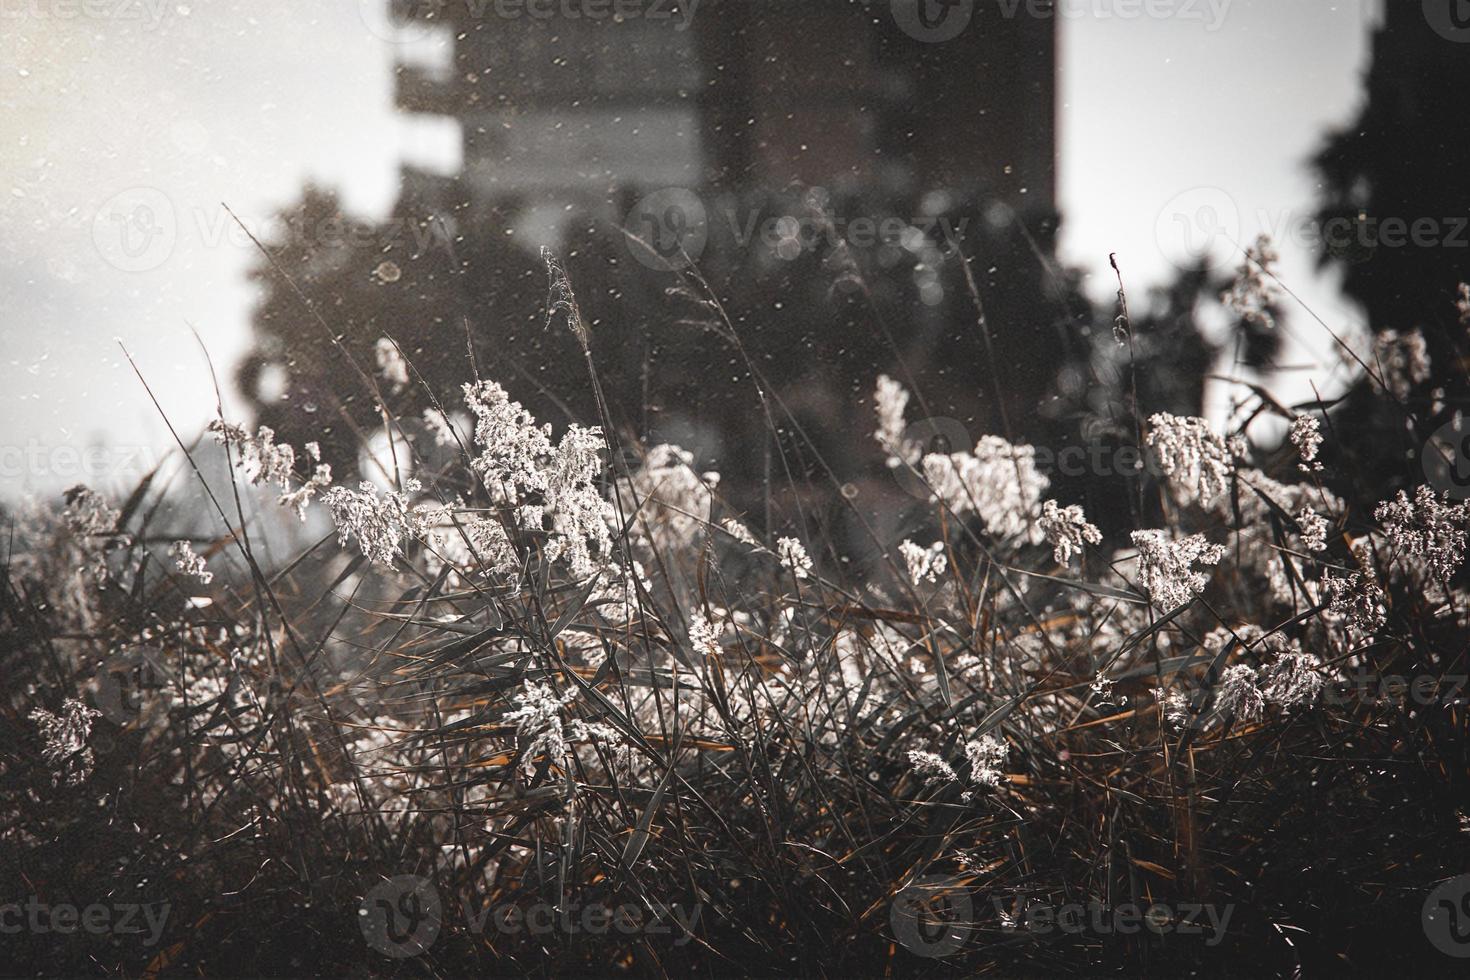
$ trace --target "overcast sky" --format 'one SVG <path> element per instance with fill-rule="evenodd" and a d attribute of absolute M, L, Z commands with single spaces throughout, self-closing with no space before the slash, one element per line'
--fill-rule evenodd
<path fill-rule="evenodd" d="M 402 158 L 454 166 L 453 131 L 415 125 L 391 111 L 391 65 L 404 51 L 385 39 L 374 0 L 247 0 L 105 0 L 0 0 L 0 405 L 0 493 L 65 487 L 104 464 L 128 479 L 170 440 L 157 412 L 121 354 L 118 339 L 133 353 L 168 415 L 189 434 L 213 412 L 214 392 L 191 325 L 214 357 L 232 414 L 231 370 L 249 343 L 251 249 L 219 206 L 225 201 L 258 231 L 311 180 L 339 189 L 351 211 L 381 216 L 394 200 Z M 1283 228 L 1307 214 L 1316 192 L 1306 161 L 1329 127 L 1349 121 L 1358 102 L 1375 0 L 1149 0 L 1167 16 L 1140 19 L 1098 16 L 1124 0 L 1062 0 L 1060 197 L 1066 219 L 1062 258 L 1088 272 L 1096 296 L 1112 292 L 1107 253 L 1118 252 L 1132 292 L 1166 280 L 1181 249 L 1218 225 L 1217 243 Z M 1318 278 L 1308 248 L 1286 236 L 1282 276 L 1335 329 L 1357 322 L 1330 280 Z M 92 445 L 109 447 L 105 463 L 80 454 Z M 1296 373 L 1292 396 L 1304 391 L 1307 372 Z M 1299 333 L 1316 333 L 1306 316 L 1297 317 Z M 1305 365 L 1311 350 L 1291 355 Z"/>

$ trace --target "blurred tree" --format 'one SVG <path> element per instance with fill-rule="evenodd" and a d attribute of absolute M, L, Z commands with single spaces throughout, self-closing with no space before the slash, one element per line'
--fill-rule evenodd
<path fill-rule="evenodd" d="M 1083 357 L 1067 359 L 1057 374 L 1055 390 L 1042 407 L 1043 414 L 1054 421 L 1044 443 L 1056 453 L 1057 464 L 1053 477 L 1053 495 L 1065 502 L 1082 502 L 1089 517 L 1107 533 L 1117 534 L 1140 526 L 1138 483 L 1141 473 L 1129 465 L 1140 460 L 1138 439 L 1152 413 L 1163 412 L 1188 417 L 1202 414 L 1206 378 L 1222 352 L 1206 338 L 1199 319 L 1202 311 L 1217 303 L 1227 281 L 1203 265 L 1180 273 L 1171 284 L 1151 290 L 1146 297 L 1130 299 L 1129 319 L 1120 323 L 1118 307 L 1088 312 L 1093 319 L 1082 334 L 1086 347 Z"/>
<path fill-rule="evenodd" d="M 358 450 L 381 417 L 372 390 L 357 372 L 378 376 L 375 348 L 378 339 L 391 336 L 426 378 L 444 379 L 450 363 L 463 363 L 465 309 L 455 277 L 461 265 L 452 225 L 437 214 L 416 217 L 410 200 L 389 221 L 375 225 L 344 214 L 334 193 L 308 186 L 300 203 L 281 216 L 280 233 L 264 244 L 269 254 L 260 256 L 250 276 L 266 287 L 254 317 L 256 344 L 237 372 L 238 384 L 255 409 L 258 421 L 297 446 L 314 439 L 344 479 L 355 473 Z M 380 383 L 389 408 L 400 416 L 417 415 L 430 402 L 416 383 L 395 392 Z M 449 390 L 437 383 L 434 388 L 442 399 Z"/>
<path fill-rule="evenodd" d="M 564 224 L 563 257 L 589 327 L 592 351 L 614 426 L 631 437 L 687 444 L 708 464 L 754 489 L 769 475 L 784 483 L 781 449 L 796 480 L 848 479 L 882 465 L 872 434 L 871 395 L 878 373 L 892 373 L 916 390 L 909 416 L 956 418 L 975 439 L 987 432 L 1037 440 L 1049 426 L 1035 411 L 1064 362 L 1087 358 L 1090 345 L 1078 332 L 1093 316 L 1075 281 L 1051 262 L 1056 217 L 1021 216 L 946 197 L 920 201 L 795 189 L 711 197 L 710 239 L 695 268 L 679 271 L 654 268 L 636 258 L 641 246 L 605 214 L 574 213 Z M 391 219 L 375 226 L 345 216 L 333 194 L 309 187 L 252 273 L 267 289 L 255 316 L 256 344 L 237 378 L 263 423 L 296 444 L 316 439 L 341 478 L 350 478 L 361 444 L 381 423 L 381 412 L 358 370 L 373 376 L 395 417 L 417 417 L 431 402 L 418 377 L 450 408 L 461 404 L 457 386 L 473 377 L 465 346 L 472 343 L 480 374 L 500 381 L 541 418 L 599 422 L 580 346 L 568 330 L 546 322 L 546 270 L 538 257 L 516 242 L 508 214 L 491 213 L 475 221 L 447 198 L 406 194 Z M 378 376 L 374 347 L 383 336 L 396 339 L 417 374 L 399 391 Z M 885 236 L 847 235 L 846 219 L 855 214 L 899 230 Z"/>
<path fill-rule="evenodd" d="M 1457 306 L 1457 285 L 1470 278 L 1470 187 L 1463 178 L 1470 166 L 1470 146 L 1463 138 L 1470 116 L 1462 88 L 1470 79 L 1470 36 L 1450 15 L 1454 3 L 1389 3 L 1374 42 L 1363 108 L 1354 123 L 1332 135 L 1316 160 L 1325 195 L 1317 218 L 1321 232 L 1321 263 L 1342 269 L 1346 293 L 1362 304 L 1373 332 L 1422 330 L 1431 363 L 1429 374 L 1398 399 L 1366 382 L 1350 395 L 1340 412 L 1342 432 L 1352 432 L 1351 452 L 1362 458 L 1361 472 L 1398 472 L 1388 464 L 1420 451 L 1425 439 L 1454 412 L 1470 406 L 1466 325 Z M 1397 484 L 1385 484 L 1380 493 L 1396 489 Z M 1364 359 L 1377 371 L 1371 353 Z"/>

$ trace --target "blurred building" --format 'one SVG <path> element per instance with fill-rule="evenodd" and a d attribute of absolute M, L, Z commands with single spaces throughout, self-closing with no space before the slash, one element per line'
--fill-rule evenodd
<path fill-rule="evenodd" d="M 946 17 L 938 0 L 702 0 L 684 12 L 670 0 L 641 0 L 638 17 L 571 16 L 578 11 L 610 11 L 619 5 L 595 0 L 531 0 L 527 3 L 391 0 L 395 16 L 411 31 L 437 32 L 440 41 L 452 38 L 452 54 L 435 65 L 400 67 L 397 100 L 403 111 L 453 117 L 462 131 L 463 171 L 458 182 L 410 171 L 410 193 L 468 204 L 478 212 L 512 203 L 524 213 L 558 214 L 617 206 L 627 191 L 682 187 L 702 192 L 817 185 L 840 195 L 869 189 L 905 196 L 937 189 L 964 198 L 996 199 L 1034 215 L 1054 209 L 1055 91 L 1054 18 L 1026 16 L 1024 4 L 1005 18 L 1002 5 L 980 3 L 959 36 L 943 41 L 919 41 L 903 28 L 923 12 Z"/>
<path fill-rule="evenodd" d="M 411 357 L 416 373 L 448 403 L 469 375 L 466 343 L 479 351 L 478 367 L 547 421 L 596 420 L 583 357 L 569 331 L 545 328 L 546 277 L 536 253 L 544 243 L 564 257 L 591 330 L 593 353 L 615 426 L 641 440 L 677 442 L 726 475 L 726 494 L 770 507 L 772 494 L 809 494 L 815 509 L 833 500 L 833 475 L 884 513 L 883 495 L 900 493 L 871 437 L 873 381 L 880 372 L 918 380 L 913 416 L 954 418 L 976 439 L 988 432 L 1035 439 L 1047 421 L 1036 411 L 1064 358 L 1087 355 L 1068 349 L 1089 311 L 1071 280 L 1055 268 L 1055 19 L 1027 16 L 1027 6 L 921 0 L 700 0 L 688 16 L 668 0 L 607 0 L 382 0 L 400 26 L 397 103 L 427 127 L 455 129 L 460 159 L 445 172 L 407 165 L 394 221 L 413 234 L 362 229 L 372 248 L 284 250 L 277 257 L 341 335 L 341 347 L 370 368 L 376 339 L 391 335 Z M 262 420 L 289 437 L 310 405 L 312 438 L 346 472 L 381 416 L 291 289 L 272 287 L 256 316 L 257 347 L 239 375 Z M 708 212 L 710 237 L 698 260 L 702 288 L 636 260 L 627 237 L 639 200 L 668 188 L 694 194 Z M 823 230 L 794 250 L 761 234 L 793 215 Z M 331 222 L 339 206 L 330 194 L 307 193 L 297 215 L 306 228 Z M 419 414 L 429 402 L 417 382 L 389 399 L 399 416 Z M 864 243 L 845 233 L 859 220 L 899 230 Z M 775 425 L 761 412 L 758 391 L 774 394 L 781 406 Z M 945 23 L 964 28 L 945 41 L 921 41 Z M 262 394 L 269 377 L 287 378 L 283 394 Z M 571 14 L 622 9 L 622 19 Z"/>

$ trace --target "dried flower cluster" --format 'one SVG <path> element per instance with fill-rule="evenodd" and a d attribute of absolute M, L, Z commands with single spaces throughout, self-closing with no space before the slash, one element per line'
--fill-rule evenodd
<path fill-rule="evenodd" d="M 908 757 L 910 765 L 914 772 L 923 777 L 928 781 L 957 782 L 958 777 L 951 766 L 939 755 L 930 750 L 909 750 Z"/>
<path fill-rule="evenodd" d="M 275 442 L 274 430 L 262 425 L 254 436 L 242 427 L 216 418 L 208 427 L 218 443 L 234 450 L 235 463 L 248 483 L 258 486 L 274 486 L 279 490 L 278 503 L 295 511 L 299 520 L 304 520 L 307 506 L 316 495 L 332 484 L 331 465 L 320 462 L 320 450 L 315 442 L 305 444 L 306 453 L 315 463 L 312 475 L 294 490 L 290 489 L 297 458 L 296 449 L 289 444 Z"/>
<path fill-rule="evenodd" d="M 1465 559 L 1467 530 L 1470 526 L 1470 503 L 1451 504 L 1441 499 L 1428 486 L 1419 486 L 1412 500 L 1401 490 L 1394 500 L 1381 503 L 1375 512 L 1375 518 L 1383 527 L 1389 543 L 1399 555 L 1418 560 L 1429 578 L 1449 578 Z"/>
<path fill-rule="evenodd" d="M 1009 749 L 1005 742 L 991 735 L 986 735 L 979 738 L 966 740 L 963 747 L 966 761 L 970 771 L 969 781 L 976 786 L 998 787 L 1004 779 L 1000 768 L 1007 756 Z M 940 755 L 932 751 L 915 749 L 908 752 L 908 758 L 911 769 L 930 783 L 959 783 L 960 779 L 953 767 Z"/>
<path fill-rule="evenodd" d="M 1051 483 L 1036 467 L 1035 448 L 1027 445 L 1014 446 L 998 436 L 983 436 L 972 453 L 932 454 L 923 459 L 924 474 L 937 499 L 958 517 L 973 512 L 980 517 L 988 532 L 999 539 L 1019 539 L 1039 544 L 1044 537 L 1039 521 L 1042 500 Z"/>
<path fill-rule="evenodd" d="M 1406 401 L 1411 395 L 1414 388 L 1429 378 L 1432 368 L 1426 341 L 1419 330 L 1403 333 L 1393 330 L 1385 330 L 1375 337 L 1373 355 L 1375 372 L 1384 389 L 1398 401 Z"/>
<path fill-rule="evenodd" d="M 1320 448 L 1324 440 L 1320 430 L 1320 423 L 1317 418 L 1305 415 L 1298 415 L 1293 419 L 1289 431 L 1289 440 L 1297 450 L 1301 461 L 1298 467 L 1304 472 L 1321 472 L 1322 465 L 1318 458 Z"/>
<path fill-rule="evenodd" d="M 1009 749 L 1005 742 L 991 735 L 985 735 L 980 738 L 967 741 L 964 746 L 966 758 L 971 770 L 971 781 L 978 785 L 994 787 L 999 785 L 1003 777 L 1000 767 L 1006 759 Z"/>
<path fill-rule="evenodd" d="M 1301 538 L 1304 546 L 1307 550 L 1315 552 L 1325 551 L 1327 547 L 1327 536 L 1330 526 L 1329 521 L 1310 507 L 1303 507 L 1296 516 L 1301 532 Z"/>
<path fill-rule="evenodd" d="M 1329 570 L 1324 572 L 1321 580 L 1322 592 L 1329 604 L 1329 614 L 1332 619 L 1345 625 L 1350 638 L 1356 640 L 1372 636 L 1382 628 L 1386 621 L 1385 594 L 1369 569 L 1365 569 L 1342 576 Z"/>
<path fill-rule="evenodd" d="M 504 721 L 516 724 L 517 739 L 521 744 L 522 771 L 528 776 L 534 773 L 538 762 L 543 758 L 554 764 L 564 765 L 570 754 L 572 743 L 588 741 L 612 743 L 620 738 L 615 729 L 600 723 L 589 723 L 577 718 L 564 723 L 562 716 L 564 709 L 575 700 L 576 691 L 568 691 L 558 695 L 547 685 L 527 682 L 515 699 L 515 708 L 505 714 Z"/>
<path fill-rule="evenodd" d="M 1101 531 L 1095 526 L 1087 522 L 1083 509 L 1079 504 L 1061 507 L 1053 500 L 1047 500 L 1043 505 L 1040 525 L 1047 541 L 1054 545 L 1054 560 L 1061 565 L 1068 565 L 1073 554 L 1082 554 L 1086 544 L 1099 545 L 1102 541 Z"/>
<path fill-rule="evenodd" d="M 696 546 L 710 520 L 712 494 L 720 475 L 711 472 L 699 473 L 693 467 L 694 455 L 674 445 L 659 445 L 651 449 L 631 478 L 627 506 L 640 514 L 635 530 L 656 548 L 663 549 Z"/>
<path fill-rule="evenodd" d="M 533 416 L 492 380 L 464 386 L 465 400 L 476 418 L 475 441 L 481 450 L 472 465 L 497 505 L 510 506 L 532 504 L 517 511 L 522 529 L 542 532 L 545 517 L 552 521 L 547 547 L 552 559 L 564 558 L 577 578 L 589 578 L 610 554 L 613 509 L 597 485 L 606 448 L 600 428 L 571 425 L 558 444 L 552 445 L 550 425 L 537 425 Z"/>
<path fill-rule="evenodd" d="M 1246 248 L 1244 258 L 1230 286 L 1221 296 L 1221 301 L 1243 321 L 1269 330 L 1277 327 L 1273 309 L 1279 297 L 1275 284 L 1274 265 L 1280 260 L 1271 238 L 1264 234 L 1258 237 L 1254 245 Z"/>
<path fill-rule="evenodd" d="M 76 698 L 66 698 L 58 715 L 38 706 L 29 713 L 30 720 L 35 724 L 43 741 L 42 758 L 52 771 L 56 782 L 73 786 L 81 784 L 92 774 L 95 763 L 94 751 L 87 745 L 94 719 L 101 714 Z"/>
<path fill-rule="evenodd" d="M 886 375 L 879 375 L 874 402 L 879 426 L 873 436 L 887 455 L 887 465 L 891 468 L 918 462 L 921 447 L 904 445 L 905 415 L 910 396 L 905 386 Z"/>
<path fill-rule="evenodd" d="M 947 567 L 947 558 L 943 552 L 943 542 L 936 542 L 927 548 L 916 544 L 910 540 L 904 540 L 899 547 L 900 553 L 905 562 L 908 576 L 911 582 L 918 584 L 922 582 L 937 582 L 944 574 Z"/>
<path fill-rule="evenodd" d="M 690 616 L 689 639 L 695 651 L 705 657 L 717 657 L 721 651 L 720 639 L 723 632 L 723 625 L 717 627 L 711 624 L 702 612 L 695 611 Z"/>
<path fill-rule="evenodd" d="M 721 521 L 721 528 L 736 541 L 749 547 L 758 549 L 762 547 L 760 543 L 746 526 L 736 519 L 726 518 Z"/>
<path fill-rule="evenodd" d="M 169 556 L 174 560 L 175 566 L 181 574 L 197 579 L 200 584 L 207 585 L 213 580 L 213 574 L 207 570 L 205 559 L 194 552 L 191 542 L 184 540 L 173 542 L 169 549 Z"/>
<path fill-rule="evenodd" d="M 440 408 L 425 408 L 422 415 L 426 427 L 436 446 L 445 447 L 455 446 L 459 443 L 456 431 L 452 422 Z"/>
<path fill-rule="evenodd" d="M 777 556 L 784 567 L 799 580 L 808 578 L 813 568 L 813 563 L 802 544 L 798 539 L 790 537 L 783 537 L 777 541 Z"/>
<path fill-rule="evenodd" d="M 1444 877 L 1433 850 L 1447 825 L 1443 776 L 1464 753 L 1462 700 L 1396 706 L 1356 676 L 1408 674 L 1443 692 L 1466 667 L 1470 509 L 1422 487 L 1381 502 L 1341 498 L 1298 473 L 1318 473 L 1325 421 L 1296 419 L 1289 454 L 1255 451 L 1196 418 L 1155 414 L 1147 432 L 1165 479 L 1140 470 L 1126 509 L 1058 503 L 1031 447 L 986 435 L 971 450 L 920 457 L 901 443 L 908 392 L 884 377 L 870 474 L 911 490 L 921 475 L 934 495 L 847 525 L 775 500 L 755 531 L 690 452 L 664 444 L 613 460 L 599 428 L 570 426 L 558 437 L 492 380 L 466 386 L 462 440 L 440 408 L 408 424 L 447 449 L 397 486 L 334 484 L 314 444 L 298 453 L 265 430 L 215 423 L 245 478 L 305 513 L 319 496 L 349 554 L 322 541 L 293 561 L 246 553 L 265 573 L 241 590 L 215 551 L 251 548 L 244 534 L 211 542 L 195 529 L 147 530 L 151 500 L 117 509 L 84 486 L 69 492 L 67 509 L 17 515 L 4 622 L 24 639 L 0 648 L 21 733 L 39 748 L 0 760 L 23 805 L 0 802 L 0 843 L 26 855 L 57 841 L 87 851 L 71 824 L 26 817 L 55 812 L 155 865 L 104 874 L 176 884 L 208 872 L 247 907 L 290 908 L 283 929 L 327 906 L 291 938 L 350 922 L 361 896 L 395 869 L 432 878 L 444 896 L 586 904 L 649 894 L 708 903 L 721 917 L 679 952 L 641 936 L 666 972 L 708 973 L 705 949 L 769 973 L 821 971 L 789 960 L 792 941 L 817 945 L 822 958 L 856 946 L 906 972 L 886 908 L 916 875 L 961 873 L 995 893 L 1151 894 L 1193 901 L 1200 879 L 1223 899 L 1248 905 L 1282 876 L 1326 866 L 1331 889 L 1347 874 L 1317 826 L 1325 806 L 1370 833 L 1386 799 L 1409 815 L 1370 842 L 1422 882 Z M 187 973 L 220 972 L 219 949 L 239 950 L 236 926 L 199 914 L 171 945 Z M 964 972 L 1044 970 L 1056 956 L 1021 943 L 975 943 L 954 962 Z M 638 954 L 616 937 L 554 951 L 587 973 Z M 538 936 L 495 936 L 495 953 L 532 963 L 549 952 Z M 425 969 L 462 973 L 455 951 L 485 946 L 458 935 L 425 954 Z M 152 552 L 165 542 L 174 567 L 192 580 L 181 594 Z M 1370 916 L 1383 914 L 1380 876 L 1363 873 Z M 96 736 L 87 697 L 122 722 Z M 1351 446 L 1333 446 L 1334 471 L 1349 469 Z"/>
<path fill-rule="evenodd" d="M 1167 611 L 1190 602 L 1203 591 L 1208 581 L 1206 574 L 1194 570 L 1194 564 L 1214 565 L 1224 557 L 1226 550 L 1222 545 L 1210 544 L 1201 533 L 1176 539 L 1166 530 L 1153 529 L 1132 532 L 1131 539 L 1138 552 L 1140 580 L 1159 610 Z"/>
<path fill-rule="evenodd" d="M 1192 695 L 1180 690 L 1155 689 L 1153 693 L 1165 722 L 1172 728 L 1186 727 L 1215 728 L 1229 721 L 1244 724 L 1262 721 L 1269 706 L 1276 706 L 1285 714 L 1317 704 L 1326 685 L 1321 659 L 1303 651 L 1298 641 L 1285 639 L 1280 633 L 1266 634 L 1254 627 L 1241 627 L 1234 631 L 1244 647 L 1253 648 L 1270 659 L 1259 666 L 1238 662 L 1225 667 L 1213 685 Z M 1218 644 L 1225 642 L 1224 636 L 1215 638 Z"/>
<path fill-rule="evenodd" d="M 394 393 L 401 391 L 409 382 L 408 366 L 396 344 L 391 339 L 384 337 L 377 341 L 374 348 L 375 357 L 380 376 L 390 385 L 390 390 Z"/>
<path fill-rule="evenodd" d="M 120 512 L 114 508 L 100 495 L 85 486 L 76 486 L 66 492 L 67 503 L 66 516 L 67 523 L 76 533 L 84 535 L 97 535 L 113 533 L 117 528 Z"/>
<path fill-rule="evenodd" d="M 1227 438 L 1217 435 L 1206 419 L 1195 417 L 1179 417 L 1163 412 L 1150 417 L 1150 430 L 1146 441 L 1155 453 L 1162 471 L 1167 475 L 1176 498 L 1184 505 L 1197 503 L 1207 508 L 1228 493 L 1236 461 L 1245 455 L 1247 445 L 1240 436 Z"/>
<path fill-rule="evenodd" d="M 1322 665 L 1319 658 L 1302 650 L 1298 641 L 1285 642 L 1275 633 L 1267 641 L 1274 641 L 1276 659 L 1257 673 L 1264 700 L 1279 705 L 1287 711 L 1311 705 L 1319 698 L 1325 683 L 1321 673 Z"/>
<path fill-rule="evenodd" d="M 890 468 L 921 463 L 923 479 L 935 498 L 957 517 L 975 512 L 983 521 L 987 532 L 999 539 L 1019 539 L 1039 544 L 1045 536 L 1038 522 L 1042 500 L 1051 482 L 1037 469 L 1035 447 L 1012 444 L 999 436 L 983 435 L 972 452 L 922 454 L 924 447 L 902 443 L 903 417 L 910 395 L 899 383 L 885 375 L 879 377 L 875 399 L 880 423 L 875 437 L 885 450 Z"/>
<path fill-rule="evenodd" d="M 403 492 L 390 490 L 380 493 L 372 482 L 362 481 L 356 490 L 338 486 L 330 488 L 324 497 L 338 530 L 339 542 L 344 544 L 356 537 L 361 552 L 374 563 L 391 566 L 401 554 L 406 539 L 422 537 L 429 528 L 429 517 L 424 509 L 415 509 L 410 503 L 410 497 L 423 489 L 417 481 L 407 480 Z"/>

